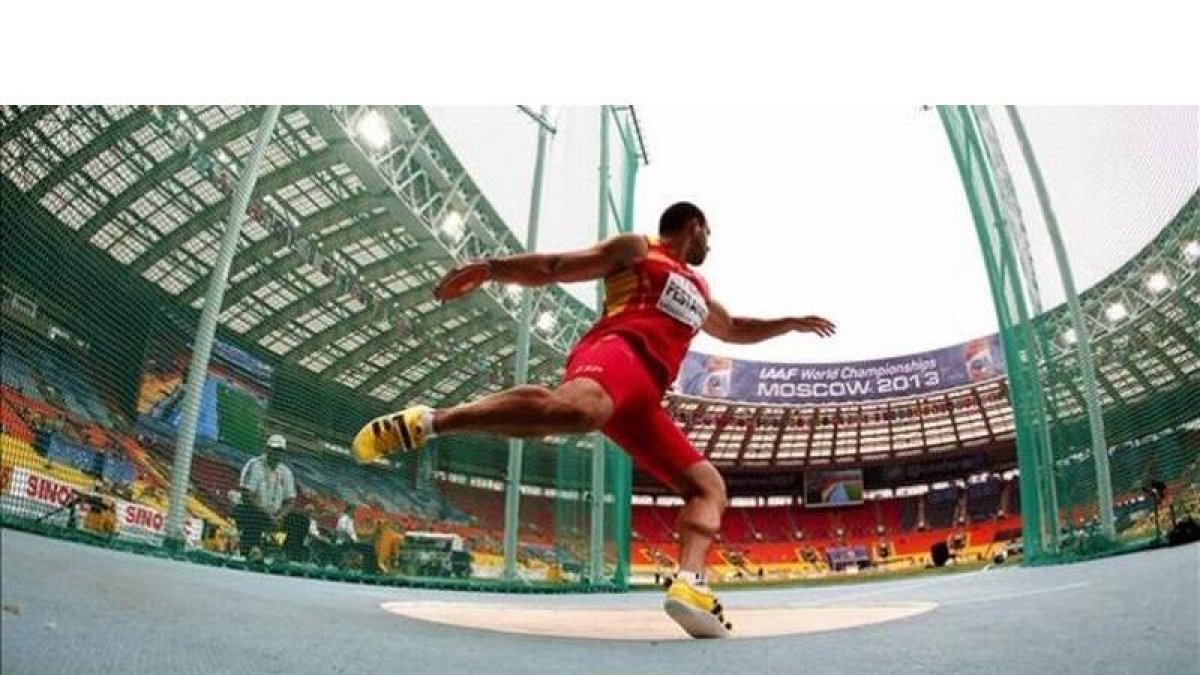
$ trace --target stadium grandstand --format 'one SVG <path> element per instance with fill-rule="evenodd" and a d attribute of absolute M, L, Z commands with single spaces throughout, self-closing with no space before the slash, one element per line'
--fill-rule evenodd
<path fill-rule="evenodd" d="M 0 314 L 0 513 L 9 545 L 35 548 L 54 538 L 190 564 L 401 587 L 549 593 L 615 591 L 660 583 L 677 569 L 679 500 L 600 436 L 542 438 L 517 446 L 485 436 L 437 437 L 427 451 L 359 465 L 350 459 L 349 441 L 366 420 L 416 403 L 446 407 L 523 382 L 556 385 L 565 355 L 595 319 L 594 305 L 558 285 L 525 291 L 492 283 L 458 303 L 437 303 L 430 287 L 458 261 L 528 250 L 505 213 L 428 110 L 418 106 L 34 106 L 0 105 L 0 223 L 3 227 Z M 1200 511 L 1200 198 L 1194 176 L 1168 218 L 1136 225 L 1155 234 L 1134 255 L 1065 302 L 1001 325 L 999 333 L 920 354 L 878 353 L 870 363 L 767 363 L 693 352 L 662 404 L 680 429 L 725 478 L 730 502 L 707 562 L 711 580 L 737 585 L 883 580 L 1005 565 L 1036 544 L 1028 562 L 1064 562 L 1156 547 Z M 601 235 L 635 231 L 632 181 L 648 160 L 637 109 L 604 105 L 572 124 L 523 107 L 507 111 L 526 133 L 525 155 L 548 137 L 601 139 L 603 174 L 587 187 L 601 193 Z M 282 509 L 254 508 L 248 476 L 276 435 L 287 441 L 278 457 L 295 481 Z M 804 370 L 833 372 L 830 381 L 867 383 L 859 390 L 795 393 Z M 948 106 L 940 111 L 954 148 L 955 114 L 981 122 L 986 111 Z M 221 254 L 232 210 L 246 213 L 230 257 Z M 202 330 L 207 300 L 216 292 L 215 333 Z M 998 304 L 1015 270 L 992 276 Z M 757 373 L 773 369 L 785 386 L 764 389 Z M 957 156 L 970 196 L 969 152 Z M 913 375 L 904 364 L 934 363 Z"/>

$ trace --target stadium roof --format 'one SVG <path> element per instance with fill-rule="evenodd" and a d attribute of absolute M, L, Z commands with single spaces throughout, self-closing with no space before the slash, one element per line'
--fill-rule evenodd
<path fill-rule="evenodd" d="M 220 323 L 242 339 L 363 394 L 398 405 L 418 396 L 436 406 L 507 385 L 511 377 L 520 292 L 495 286 L 445 308 L 431 297 L 432 282 L 456 261 L 481 255 L 519 252 L 523 249 L 420 107 L 303 106 L 284 108 L 263 162 L 231 272 Z M 201 307 L 238 174 L 248 155 L 263 108 L 235 106 L 157 107 L 139 106 L 5 106 L 0 109 L 0 171 L 77 235 L 189 306 Z M 534 290 L 534 321 L 529 381 L 555 381 L 565 350 L 593 319 L 591 310 L 556 286 Z"/>
<path fill-rule="evenodd" d="M 1200 191 L 1193 194 L 1150 244 L 1119 269 L 1081 295 L 1081 307 L 1095 357 L 1100 399 L 1103 404 L 1128 405 L 1158 392 L 1200 378 L 1200 236 Z M 1049 378 L 1057 385 L 1052 393 L 1058 417 L 1067 418 L 1082 414 L 1085 408 L 1073 374 L 1078 370 L 1075 333 L 1065 304 L 1046 312 L 1035 324 L 1049 348 L 1045 361 L 1072 375 Z"/>

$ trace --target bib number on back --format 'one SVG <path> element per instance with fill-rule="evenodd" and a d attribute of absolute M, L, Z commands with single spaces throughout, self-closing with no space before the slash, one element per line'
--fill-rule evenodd
<path fill-rule="evenodd" d="M 703 296 L 693 283 L 681 275 L 670 272 L 666 283 L 657 303 L 657 309 L 695 330 L 699 330 L 703 326 L 708 314 L 708 306 Z"/>

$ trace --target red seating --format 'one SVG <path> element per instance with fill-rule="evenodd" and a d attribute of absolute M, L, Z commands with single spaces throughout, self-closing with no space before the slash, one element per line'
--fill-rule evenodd
<path fill-rule="evenodd" d="M 788 507 L 778 506 L 746 509 L 745 513 L 749 518 L 755 532 L 760 535 L 763 541 L 789 541 L 793 539 L 793 534 L 790 520 L 787 513 Z"/>
<path fill-rule="evenodd" d="M 5 432 L 21 440 L 33 444 L 35 436 L 34 432 L 9 403 L 6 395 L 3 400 L 0 400 L 0 422 L 2 422 Z"/>
<path fill-rule="evenodd" d="M 906 530 L 903 525 L 904 512 L 918 497 L 870 501 L 857 506 L 822 509 L 810 509 L 802 506 L 778 507 L 743 507 L 727 509 L 722 527 L 723 540 L 718 542 L 709 553 L 708 565 L 728 565 L 734 560 L 742 560 L 752 573 L 758 565 L 797 562 L 802 549 L 810 547 L 819 552 L 835 544 L 864 546 L 873 551 L 878 543 L 887 541 L 892 547 L 891 557 L 927 558 L 932 544 L 946 541 L 958 529 L 949 528 L 926 531 Z M 677 555 L 678 549 L 668 522 L 674 523 L 680 507 L 634 505 L 632 520 L 638 538 L 633 544 L 634 564 L 647 565 L 654 563 L 652 553 L 656 550 L 670 557 Z M 1019 515 L 973 522 L 967 530 L 968 545 L 973 547 L 993 543 L 1000 532 L 1020 529 Z M 803 541 L 793 541 L 792 524 L 804 533 Z M 762 540 L 755 539 L 754 532 L 762 535 Z M 880 524 L 884 529 L 882 536 L 877 529 Z"/>
<path fill-rule="evenodd" d="M 754 541 L 750 524 L 747 514 L 748 509 L 742 508 L 729 508 L 726 512 L 722 522 L 722 532 L 724 541 L 732 543 L 744 543 Z"/>
<path fill-rule="evenodd" d="M 504 520 L 504 492 L 471 487 L 456 483 L 446 482 L 439 485 L 442 495 L 448 502 L 464 512 L 474 517 L 478 525 L 486 530 L 502 531 Z"/>

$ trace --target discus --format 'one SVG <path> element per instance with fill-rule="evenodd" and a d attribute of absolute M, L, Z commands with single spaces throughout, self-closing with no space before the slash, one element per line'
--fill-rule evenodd
<path fill-rule="evenodd" d="M 435 291 L 435 298 L 444 301 L 456 299 L 474 291 L 487 280 L 489 273 L 487 266 L 482 265 L 469 266 L 454 272 L 444 279 Z"/>

